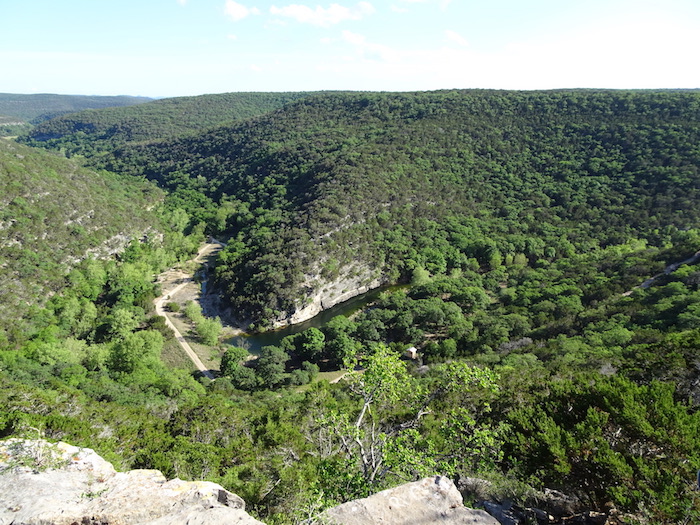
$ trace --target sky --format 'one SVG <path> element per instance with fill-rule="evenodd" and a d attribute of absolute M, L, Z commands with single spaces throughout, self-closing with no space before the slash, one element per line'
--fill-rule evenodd
<path fill-rule="evenodd" d="M 460 88 L 514 89 L 603 88 L 621 89 L 700 88 L 700 1 L 694 0 L 161 0 L 0 0 L 0 92 L 166 97 L 242 91 L 316 91 L 320 90 L 417 91 Z"/>

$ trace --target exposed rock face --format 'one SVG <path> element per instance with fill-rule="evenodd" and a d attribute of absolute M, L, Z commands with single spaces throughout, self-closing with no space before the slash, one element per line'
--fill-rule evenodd
<path fill-rule="evenodd" d="M 607 508 L 605 513 L 586 508 L 584 504 L 576 497 L 554 490 L 546 488 L 541 492 L 532 489 L 528 495 L 520 505 L 516 504 L 508 498 L 498 494 L 500 490 L 490 482 L 483 479 L 467 477 L 460 477 L 457 485 L 464 497 L 484 507 L 487 512 L 496 518 L 501 525 L 514 525 L 535 523 L 579 525 L 620 525 L 632 523 L 647 523 L 644 517 L 624 514 L 613 508 Z"/>
<path fill-rule="evenodd" d="M 380 492 L 367 498 L 346 503 L 328 510 L 322 515 L 321 522 L 339 525 L 372 525 L 381 524 L 406 525 L 439 523 L 444 524 L 461 524 L 498 525 L 498 521 L 484 511 L 471 509 L 464 507 L 461 495 L 451 480 L 440 475 Z"/>
<path fill-rule="evenodd" d="M 352 265 L 344 268 L 341 276 L 330 282 L 325 280 L 319 276 L 310 277 L 302 287 L 310 291 L 308 295 L 309 301 L 305 306 L 290 313 L 284 313 L 273 325 L 277 327 L 303 322 L 312 318 L 324 310 L 381 286 L 387 282 L 384 278 L 378 276 L 376 272 L 365 266 Z"/>
<path fill-rule="evenodd" d="M 0 442 L 0 525 L 265 525 L 246 514 L 243 499 L 212 482 L 187 482 L 177 479 L 167 481 L 158 470 L 136 470 L 120 473 L 93 451 L 63 443 L 53 444 L 40 440 L 9 439 Z M 498 521 L 485 512 L 464 507 L 461 495 L 449 478 L 437 476 L 383 491 L 368 498 L 352 501 L 326 511 L 319 517 L 319 523 L 341 525 L 409 525 L 434 523 L 455 524 L 498 525 Z"/>
<path fill-rule="evenodd" d="M 238 524 L 243 525 L 262 524 L 245 512 L 243 500 L 213 482 L 187 482 L 176 479 L 168 481 L 158 470 L 135 470 L 124 473 L 117 473 L 111 464 L 89 449 L 83 449 L 63 443 L 53 445 L 43 440 L 10 439 L 0 442 L 0 525 L 20 524 L 29 525 L 69 525 L 73 524 L 112 525 Z"/>

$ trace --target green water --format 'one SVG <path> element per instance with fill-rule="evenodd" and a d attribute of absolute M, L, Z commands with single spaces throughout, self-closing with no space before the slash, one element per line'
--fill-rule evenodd
<path fill-rule="evenodd" d="M 341 315 L 348 317 L 375 301 L 381 293 L 406 288 L 402 285 L 382 287 L 372 290 L 322 311 L 314 317 L 304 322 L 261 333 L 247 334 L 234 337 L 226 341 L 229 344 L 245 348 L 252 354 L 259 355 L 262 347 L 271 345 L 278 346 L 284 337 L 298 333 L 312 327 L 321 328 L 334 317 Z"/>

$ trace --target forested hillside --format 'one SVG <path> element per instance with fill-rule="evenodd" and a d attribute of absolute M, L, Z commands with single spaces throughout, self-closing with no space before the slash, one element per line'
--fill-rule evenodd
<path fill-rule="evenodd" d="M 95 96 L 73 95 L 41 94 L 18 94 L 0 93 L 0 115 L 11 116 L 31 124 L 35 124 L 65 114 L 90 109 L 118 106 L 127 106 L 146 102 L 152 99 L 144 97 L 120 96 Z"/>
<path fill-rule="evenodd" d="M 147 182 L 130 180 L 110 173 L 97 173 L 51 153 L 29 148 L 2 138 L 0 142 L 0 277 L 0 332 L 7 330 L 16 334 L 28 329 L 23 322 L 27 310 L 43 305 L 46 298 L 64 288 L 66 273 L 82 259 L 112 255 L 122 250 L 130 239 L 140 239 L 149 234 L 159 234 L 158 216 L 149 210 L 160 205 L 164 197 L 160 190 Z"/>
<path fill-rule="evenodd" d="M 220 124 L 243 120 L 278 108 L 289 102 L 305 97 L 307 93 L 226 93 L 189 97 L 182 97 L 163 99 L 136 106 L 86 111 L 53 119 L 36 126 L 24 141 L 28 144 L 63 150 L 68 155 L 89 155 L 114 148 L 130 142 L 139 142 L 174 137 L 202 130 Z"/>
<path fill-rule="evenodd" d="M 537 507 L 545 487 L 571 495 L 571 514 L 594 510 L 625 523 L 692 523 L 700 520 L 696 475 L 700 467 L 700 268 L 695 254 L 700 248 L 700 95 L 696 92 L 571 91 L 540 92 L 450 91 L 423 93 L 318 93 L 242 121 L 163 140 L 171 128 L 161 119 L 146 143 L 128 139 L 114 127 L 98 140 L 72 132 L 45 146 L 83 155 L 104 181 L 145 191 L 144 178 L 157 182 L 166 195 L 156 223 L 163 235 L 132 242 L 114 259 L 83 261 L 64 278 L 67 286 L 31 309 L 29 330 L 8 330 L 0 345 L 0 436 L 40 434 L 94 448 L 123 468 L 158 468 L 171 477 L 212 479 L 243 497 L 253 513 L 271 523 L 298 523 L 330 505 L 433 473 L 488 479 L 492 499 Z M 214 268 L 203 274 L 238 323 L 258 330 L 285 321 L 320 298 L 324 305 L 361 283 L 392 283 L 365 308 L 287 337 L 249 361 L 247 350 L 191 331 L 186 335 L 221 362 L 213 383 L 172 365 L 173 336 L 151 305 L 159 290 L 153 276 L 191 255 L 208 232 L 227 242 Z M 11 217 L 32 223 L 41 190 L 24 193 Z M 21 160 L 75 166 L 58 157 L 9 148 L 7 164 Z M 183 316 L 204 318 L 197 303 L 186 303 Z M 347 374 L 337 383 L 320 380 Z"/>
<path fill-rule="evenodd" d="M 217 276 L 240 319 L 256 322 L 284 319 L 309 301 L 309 297 L 352 267 L 375 278 L 377 269 L 388 282 L 407 281 L 416 269 L 438 274 L 473 268 L 490 269 L 519 256 L 534 264 L 641 238 L 662 246 L 665 233 L 698 226 L 698 166 L 700 162 L 698 111 L 700 98 L 696 93 L 612 92 L 562 92 L 526 93 L 453 91 L 409 94 L 323 94 L 304 99 L 282 110 L 233 127 L 223 127 L 196 137 L 118 150 L 102 162 L 105 168 L 145 176 L 182 195 L 198 195 L 193 201 L 199 208 L 202 193 L 217 203 L 219 221 L 210 226 L 215 233 L 227 233 L 237 239 L 228 249 Z"/>
<path fill-rule="evenodd" d="M 29 131 L 31 128 L 30 124 L 16 117 L 4 115 L 0 115 L 0 137 L 4 137 L 15 136 Z"/>

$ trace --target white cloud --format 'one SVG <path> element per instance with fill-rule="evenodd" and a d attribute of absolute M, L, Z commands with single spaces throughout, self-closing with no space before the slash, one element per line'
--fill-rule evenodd
<path fill-rule="evenodd" d="M 313 8 L 308 6 L 299 4 L 293 4 L 279 8 L 273 5 L 270 9 L 270 14 L 290 18 L 300 22 L 322 27 L 328 27 L 349 20 L 359 20 L 366 16 L 374 13 L 375 9 L 369 2 L 363 1 L 352 7 L 347 7 L 336 4 L 332 4 L 327 9 L 320 6 Z"/>
<path fill-rule="evenodd" d="M 183 6 L 186 5 L 187 1 L 188 0 L 177 0 L 177 2 L 178 4 Z"/>
<path fill-rule="evenodd" d="M 226 15 L 234 21 L 239 21 L 251 15 L 256 15 L 260 14 L 259 9 L 255 7 L 249 8 L 232 0 L 226 0 L 224 11 Z"/>
<path fill-rule="evenodd" d="M 440 11 L 445 11 L 448 7 L 452 0 L 399 0 L 397 1 L 402 2 L 405 4 L 431 4 L 438 3 Z M 389 7 L 393 12 L 402 13 L 406 13 L 410 11 L 410 8 L 401 6 L 399 5 L 393 4 Z"/>
<path fill-rule="evenodd" d="M 448 42 L 454 43 L 460 46 L 465 47 L 469 47 L 469 42 L 462 36 L 458 33 L 452 30 L 445 30 L 445 36 Z"/>
<path fill-rule="evenodd" d="M 488 51 L 467 45 L 466 39 L 454 31 L 445 31 L 445 45 L 419 49 L 386 45 L 354 32 L 342 31 L 342 40 L 353 49 L 353 53 L 325 63 L 322 69 L 327 78 L 334 78 L 347 89 L 411 89 L 422 90 L 456 88 L 549 89 L 568 87 L 597 88 L 649 88 L 700 87 L 700 71 L 686 66 L 692 62 L 697 45 L 696 28 L 690 23 L 656 13 L 633 15 L 598 21 L 554 34 L 509 43 L 499 49 Z"/>
<path fill-rule="evenodd" d="M 345 30 L 342 33 L 342 40 L 350 44 L 355 48 L 356 54 L 367 60 L 377 60 L 387 62 L 398 61 L 403 53 L 398 50 L 386 45 L 368 42 L 365 36 Z"/>

